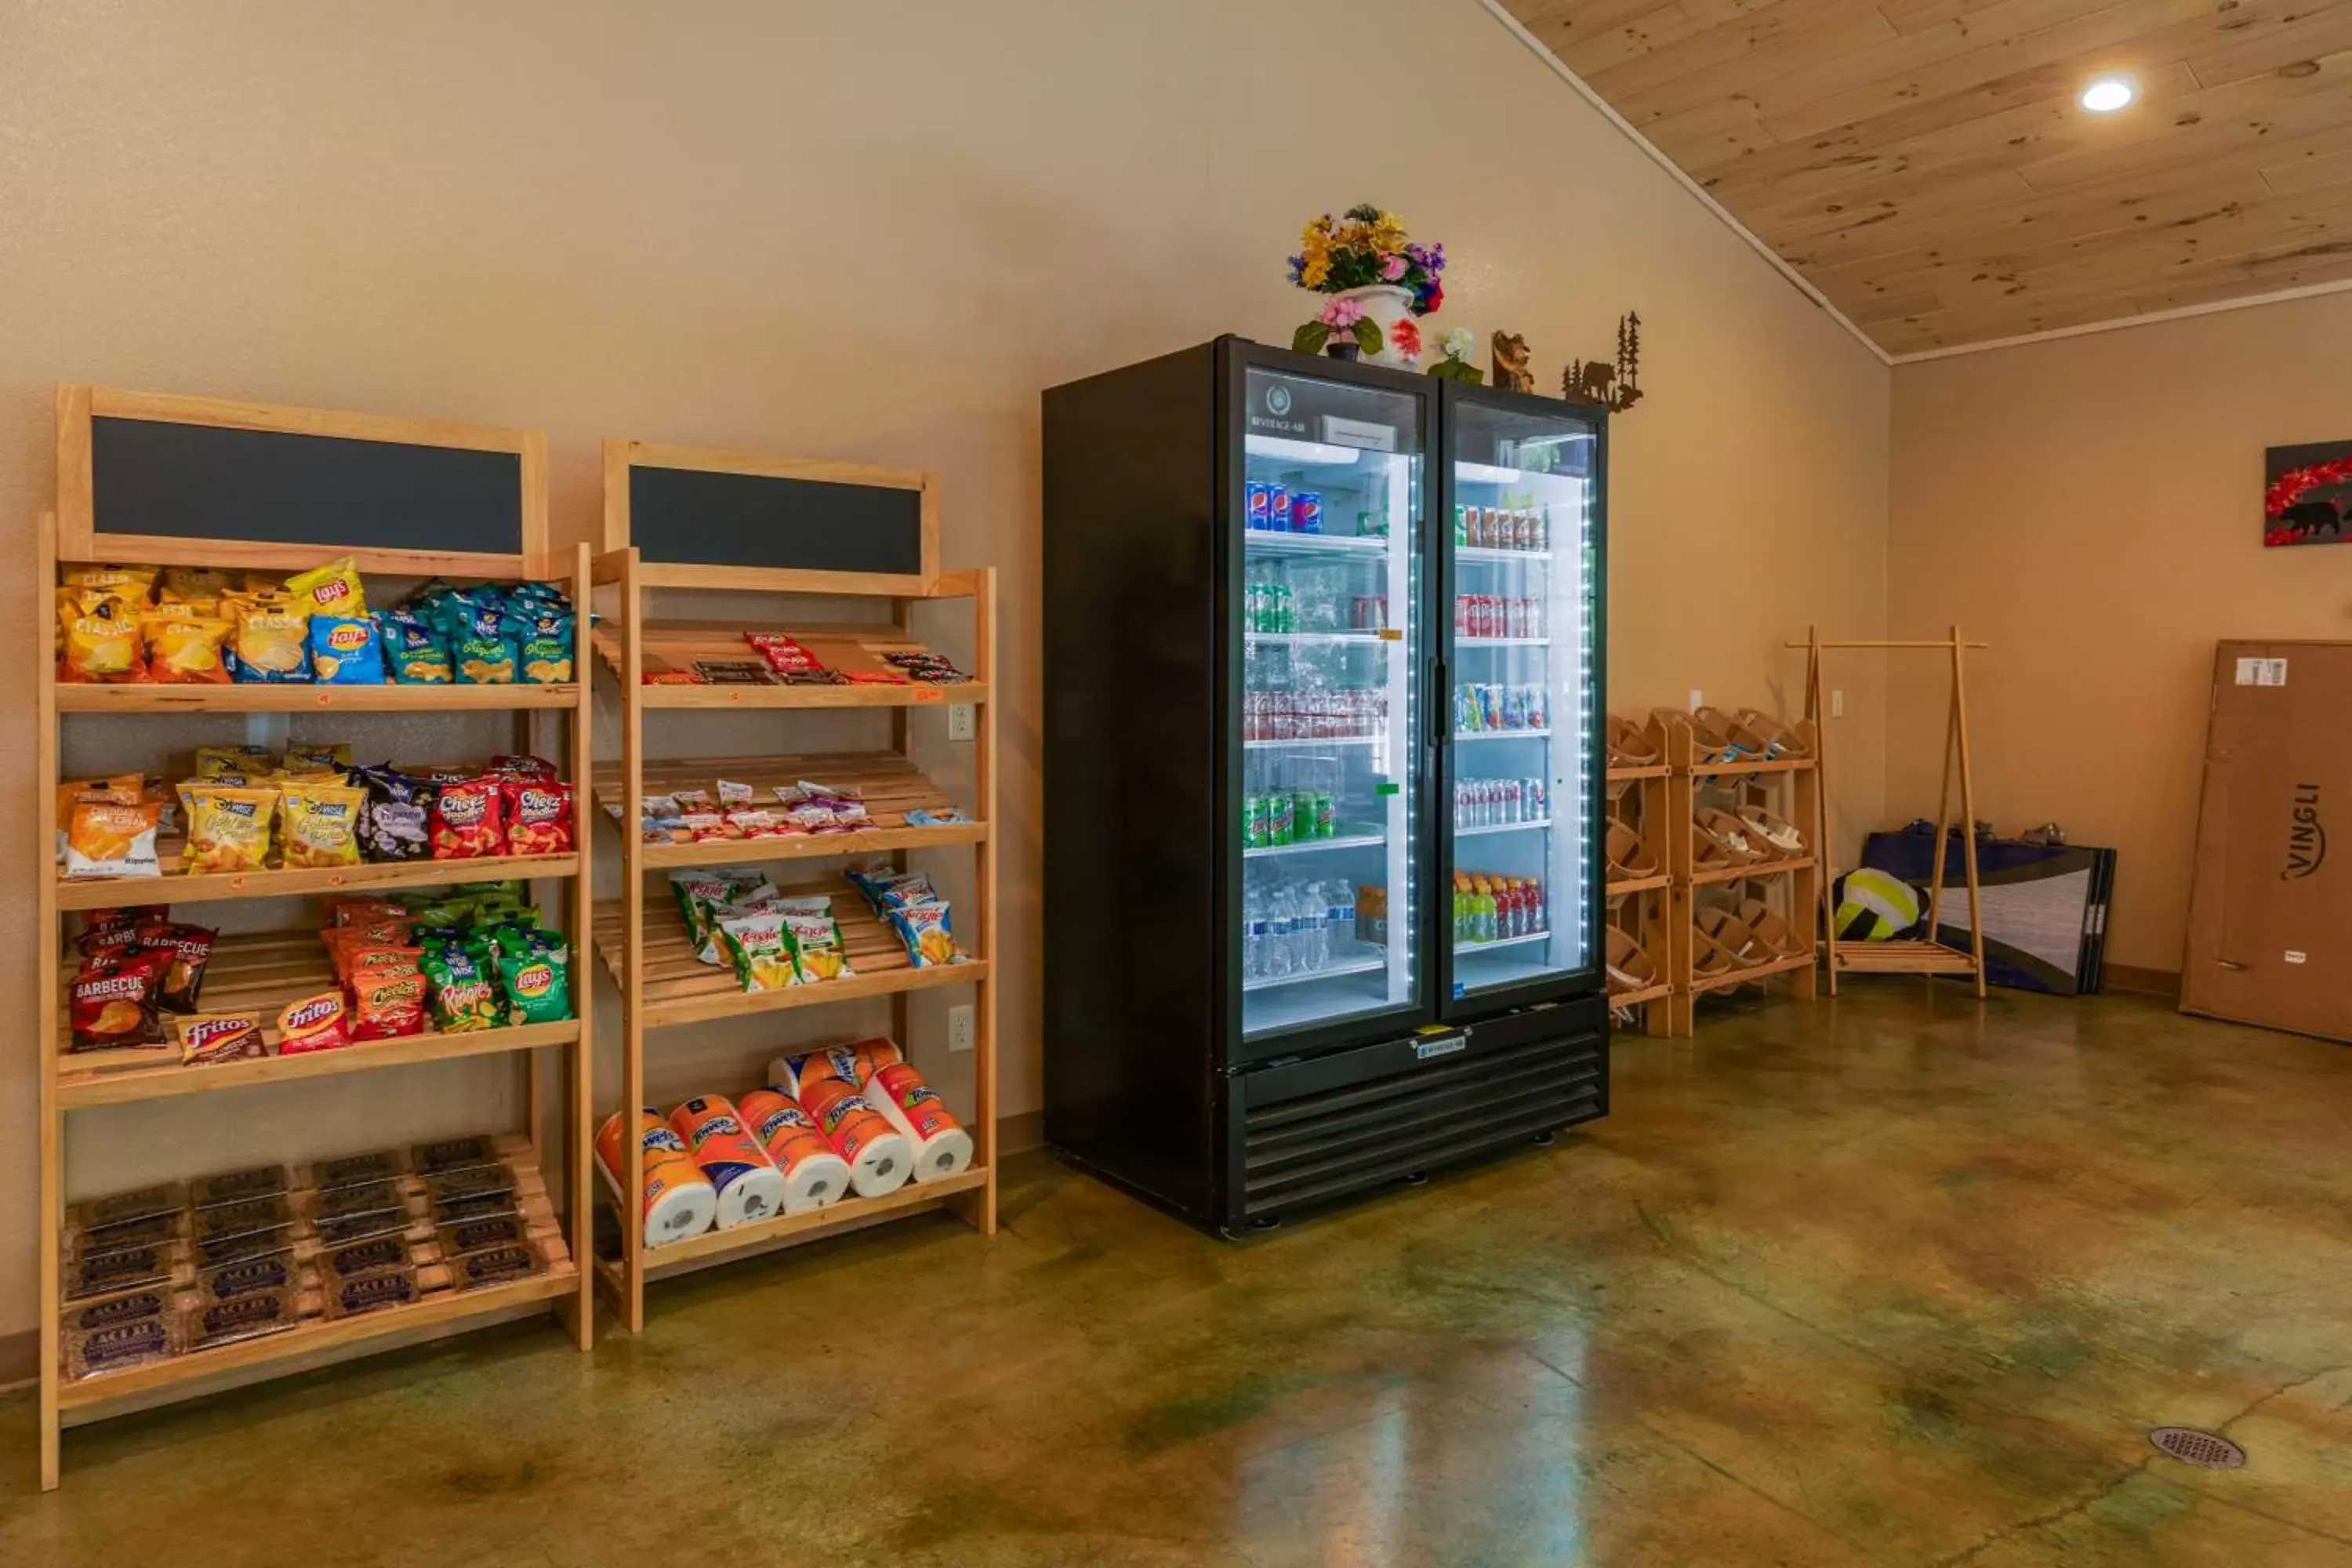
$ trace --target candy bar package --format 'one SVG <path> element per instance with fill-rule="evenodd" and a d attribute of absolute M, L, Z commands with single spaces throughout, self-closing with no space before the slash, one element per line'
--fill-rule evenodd
<path fill-rule="evenodd" d="M 377 1237 L 404 1233 L 414 1222 L 414 1217 L 404 1205 L 401 1208 L 358 1211 L 318 1218 L 312 1225 L 321 1247 L 339 1247 Z"/>
<path fill-rule="evenodd" d="M 355 1277 L 331 1276 L 322 1279 L 324 1310 L 329 1318 L 341 1319 L 414 1303 L 423 1294 L 414 1267 L 373 1272 Z"/>
<path fill-rule="evenodd" d="M 258 1289 L 223 1300 L 207 1301 L 198 1299 L 187 1315 L 184 1326 L 186 1349 L 199 1351 L 291 1329 L 300 1322 L 298 1291 L 293 1286 L 272 1289 Z"/>
<path fill-rule="evenodd" d="M 467 1253 L 524 1243 L 528 1240 L 528 1223 L 518 1213 L 459 1221 L 438 1229 L 440 1249 L 445 1258 L 453 1258 Z"/>
<path fill-rule="evenodd" d="M 229 1235 L 208 1240 L 199 1239 L 192 1244 L 192 1254 L 198 1268 L 210 1268 L 238 1261 L 289 1252 L 304 1238 L 304 1227 L 295 1223 Z"/>
<path fill-rule="evenodd" d="M 288 1172 L 283 1165 L 264 1165 L 203 1177 L 191 1184 L 189 1200 L 194 1207 L 203 1208 L 287 1193 L 289 1184 Z"/>
<path fill-rule="evenodd" d="M 500 1163 L 492 1135 L 474 1134 L 422 1142 L 411 1146 L 408 1154 L 412 1168 L 421 1176 L 434 1176 L 446 1173 Z"/>
<path fill-rule="evenodd" d="M 170 1313 L 159 1313 L 81 1331 L 68 1331 L 65 1336 L 65 1371 L 68 1380 L 79 1381 L 152 1363 L 178 1354 L 182 1348 L 181 1320 Z"/>
<path fill-rule="evenodd" d="M 63 1295 L 68 1301 L 104 1296 L 169 1282 L 174 1269 L 186 1260 L 185 1245 L 176 1239 L 95 1252 L 75 1249 L 63 1262 Z"/>
<path fill-rule="evenodd" d="M 290 1196 L 282 1190 L 197 1208 L 192 1214 L 192 1234 L 198 1242 L 222 1240 L 253 1233 L 291 1226 L 297 1218 Z"/>
<path fill-rule="evenodd" d="M 514 1243 L 461 1254 L 447 1260 L 453 1289 L 461 1290 L 484 1288 L 544 1273 L 547 1265 L 539 1248 L 528 1243 Z"/>
<path fill-rule="evenodd" d="M 188 1214 L 183 1209 L 154 1214 L 94 1229 L 69 1224 L 67 1233 L 70 1245 L 79 1246 L 81 1250 L 95 1253 L 146 1246 L 184 1237 L 189 1231 Z"/>
<path fill-rule="evenodd" d="M 317 1259 L 324 1280 L 346 1280 L 388 1270 L 406 1270 L 411 1265 L 409 1244 L 404 1236 L 395 1233 L 349 1244 L 321 1252 Z"/>
<path fill-rule="evenodd" d="M 517 1177 L 511 1167 L 502 1163 L 451 1170 L 426 1176 L 424 1180 L 425 1194 L 429 1201 L 436 1203 L 492 1194 L 512 1194 L 517 1187 Z"/>
<path fill-rule="evenodd" d="M 199 1299 L 208 1302 L 216 1302 L 264 1291 L 291 1292 L 299 1283 L 298 1266 L 291 1252 L 278 1252 L 226 1263 L 199 1272 L 197 1285 Z"/>
<path fill-rule="evenodd" d="M 148 1288 L 95 1300 L 63 1310 L 59 1326 L 68 1334 L 89 1332 L 121 1324 L 171 1314 L 173 1295 L 169 1288 Z"/>
<path fill-rule="evenodd" d="M 468 1192 L 459 1192 L 431 1201 L 427 1216 L 436 1228 L 492 1217 L 520 1214 L 520 1209 L 512 1188 L 502 1189 L 490 1188 Z"/>
<path fill-rule="evenodd" d="M 389 1148 L 315 1162 L 304 1170 L 299 1185 L 323 1193 L 346 1186 L 365 1185 L 394 1179 L 408 1173 L 407 1156 L 400 1149 Z"/>
<path fill-rule="evenodd" d="M 68 1208 L 69 1222 L 81 1229 L 96 1232 L 163 1215 L 172 1215 L 189 1206 L 187 1184 L 176 1182 L 164 1183 L 77 1202 Z"/>
<path fill-rule="evenodd" d="M 405 1194 L 402 1183 L 394 1177 L 384 1177 L 319 1191 L 310 1197 L 311 1214 L 320 1221 L 367 1213 L 406 1212 Z"/>

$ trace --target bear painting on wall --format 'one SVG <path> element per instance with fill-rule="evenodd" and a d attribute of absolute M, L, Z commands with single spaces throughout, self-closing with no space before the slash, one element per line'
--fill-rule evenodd
<path fill-rule="evenodd" d="M 2352 539 L 2352 440 L 2270 447 L 2266 451 L 2263 542 L 2267 547 L 2343 542 Z"/>

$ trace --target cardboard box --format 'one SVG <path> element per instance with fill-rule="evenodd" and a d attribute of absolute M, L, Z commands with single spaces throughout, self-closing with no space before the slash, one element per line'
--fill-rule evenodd
<path fill-rule="evenodd" d="M 2218 646 L 2180 1006 L 2188 1012 L 2340 1039 L 2352 1039 L 2352 642 L 2222 642 Z"/>

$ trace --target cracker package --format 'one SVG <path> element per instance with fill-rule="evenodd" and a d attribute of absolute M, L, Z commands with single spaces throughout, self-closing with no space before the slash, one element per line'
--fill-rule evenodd
<path fill-rule="evenodd" d="M 855 973 L 849 964 L 840 928 L 829 911 L 814 912 L 788 912 L 783 916 L 785 933 L 798 976 L 803 983 L 814 983 L 848 977 Z"/>
<path fill-rule="evenodd" d="M 287 868 L 358 865 L 361 861 L 358 828 L 366 793 L 362 789 L 343 784 L 315 784 L 295 780 L 282 791 L 280 800 L 281 856 Z"/>
<path fill-rule="evenodd" d="M 401 683 L 446 684 L 454 680 L 454 668 L 446 640 L 433 628 L 409 612 L 397 610 L 378 614 L 376 620 L 385 663 L 392 679 Z"/>
<path fill-rule="evenodd" d="M 352 557 L 344 557 L 286 579 L 285 593 L 306 613 L 334 617 L 364 617 L 367 613 L 362 582 Z"/>
<path fill-rule="evenodd" d="M 230 786 L 200 783 L 180 784 L 179 792 L 188 827 L 182 868 L 191 875 L 259 870 L 267 865 L 280 793 L 277 788 Z"/>
<path fill-rule="evenodd" d="M 172 1026 L 183 1065 L 199 1065 L 266 1057 L 269 1054 L 260 1031 L 259 1016 L 256 1011 L 217 1014 L 196 1014 L 173 1018 Z"/>
<path fill-rule="evenodd" d="M 186 1346 L 190 1351 L 202 1350 L 292 1329 L 301 1321 L 297 1291 L 291 1288 L 278 1289 L 259 1289 L 218 1301 L 198 1303 L 185 1320 Z"/>
<path fill-rule="evenodd" d="M 502 804 L 506 822 L 507 853 L 517 855 L 548 855 L 568 853 L 573 847 L 572 788 L 562 784 L 509 779 L 501 782 Z"/>
<path fill-rule="evenodd" d="M 782 912 L 770 912 L 723 916 L 716 921 L 719 939 L 734 969 L 740 987 L 747 993 L 778 991 L 800 983 L 791 953 Z"/>
<path fill-rule="evenodd" d="M 309 625 L 308 646 L 313 676 L 318 682 L 329 684 L 380 684 L 385 681 L 385 668 L 376 624 L 363 616 L 347 617 L 315 613 Z"/>
<path fill-rule="evenodd" d="M 110 799 L 75 805 L 67 832 L 65 874 L 68 879 L 157 876 L 160 872 L 156 839 L 161 808 L 158 803 L 142 801 L 135 805 Z"/>
<path fill-rule="evenodd" d="M 432 858 L 457 858 L 496 856 L 505 851 L 501 788 L 497 781 L 478 779 L 443 784 L 436 792 L 429 815 L 429 832 Z"/>

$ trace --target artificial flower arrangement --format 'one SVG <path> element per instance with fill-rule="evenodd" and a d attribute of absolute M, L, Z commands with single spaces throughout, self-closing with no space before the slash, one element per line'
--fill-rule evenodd
<path fill-rule="evenodd" d="M 1424 247 L 1410 239 L 1400 217 L 1371 205 L 1351 206 L 1337 220 L 1326 213 L 1303 229 L 1300 253 L 1288 258 L 1289 280 L 1302 289 L 1341 296 L 1296 331 L 1293 347 L 1301 353 L 1318 353 L 1337 336 L 1365 353 L 1379 354 L 1392 342 L 1399 358 L 1417 361 L 1423 347 L 1418 324 L 1410 319 L 1437 310 L 1444 302 L 1444 248 L 1443 242 Z M 1385 338 L 1380 322 L 1368 314 L 1360 300 L 1346 298 L 1356 290 L 1395 287 L 1409 293 L 1408 314 L 1393 322 Z"/>
<path fill-rule="evenodd" d="M 1430 367 L 1427 374 L 1433 377 L 1473 384 L 1483 384 L 1485 374 L 1469 362 L 1476 344 L 1475 335 L 1466 328 L 1454 328 L 1441 341 L 1441 359 Z"/>

